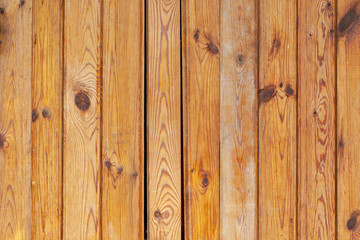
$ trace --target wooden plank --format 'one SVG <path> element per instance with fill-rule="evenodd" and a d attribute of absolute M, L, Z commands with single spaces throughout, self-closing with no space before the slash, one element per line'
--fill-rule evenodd
<path fill-rule="evenodd" d="M 63 10 L 63 4 L 62 0 L 47 1 L 33 0 L 33 62 L 32 101 L 33 112 L 32 113 L 32 141 L 33 145 L 32 158 L 32 239 L 60 239 L 62 222 L 61 218 L 62 210 L 62 112 L 63 108 L 62 103 L 63 69 L 63 42 L 63 26 L 62 22 Z"/>
<path fill-rule="evenodd" d="M 337 203 L 338 207 L 337 218 L 338 239 L 347 240 L 359 239 L 360 235 L 359 220 L 360 210 L 360 197 L 359 193 L 360 183 L 358 179 L 360 167 L 360 150 L 359 146 L 360 138 L 359 134 L 360 128 L 359 122 L 360 118 L 359 105 L 360 104 L 358 94 L 360 90 L 360 69 L 359 65 L 360 59 L 360 50 L 359 46 L 360 42 L 359 30 L 360 12 L 360 1 L 346 0 L 338 1 L 338 19 L 337 34 L 338 38 L 337 79 L 338 94 L 337 101 L 337 111 L 338 115 L 337 120 L 338 167 L 337 171 L 338 177 L 338 188 Z"/>
<path fill-rule="evenodd" d="M 183 85 L 183 107 L 184 115 L 183 119 L 184 137 L 184 171 L 185 233 L 185 239 L 219 239 L 220 233 L 219 225 L 220 220 L 219 199 L 219 162 L 220 152 L 219 148 L 220 134 L 220 62 L 220 0 L 185 0 L 182 5 L 183 21 L 183 54 L 184 58 Z"/>
<path fill-rule="evenodd" d="M 144 204 L 143 184 L 144 180 L 144 72 L 144 0 L 132 0 L 118 1 L 104 0 L 103 23 L 103 90 L 102 143 L 103 147 L 102 160 L 103 177 L 102 184 L 102 239 L 144 239 L 144 222 L 143 218 Z"/>
<path fill-rule="evenodd" d="M 221 7 L 221 65 L 221 91 L 220 114 L 220 177 L 220 221 L 221 239 L 237 239 L 247 240 L 256 239 L 257 235 L 257 98 L 257 67 L 258 53 L 257 48 L 258 44 L 257 31 L 257 1 L 239 0 L 235 1 L 229 0 L 223 0 Z"/>
<path fill-rule="evenodd" d="M 298 204 L 298 239 L 324 239 L 328 240 L 335 239 L 335 133 L 335 41 L 334 23 L 336 10 L 334 1 L 321 1 L 304 0 L 298 2 L 299 29 L 298 38 L 298 65 L 299 69 L 298 80 L 298 110 L 299 116 L 298 145 L 299 177 L 298 189 L 299 193 Z"/>
<path fill-rule="evenodd" d="M 31 49 L 32 1 L 21 1 L 3 0 L 0 4 L 0 98 L 0 167 L 1 171 L 0 178 L 0 239 L 31 239 L 31 129 Z"/>
<path fill-rule="evenodd" d="M 296 89 L 297 85 L 296 32 L 297 22 L 296 1 L 280 0 L 265 0 L 260 2 L 259 14 L 260 18 L 259 47 L 259 153 L 259 239 L 296 239 L 296 170 L 297 160 L 296 133 L 297 129 L 296 118 Z"/>
<path fill-rule="evenodd" d="M 148 152 L 148 239 L 181 239 L 181 128 L 180 71 L 181 67 L 180 56 L 180 1 L 174 0 L 148 0 L 147 22 L 148 26 L 147 43 L 147 129 L 148 138 L 147 140 Z"/>
<path fill-rule="evenodd" d="M 100 48 L 101 41 L 100 36 L 100 25 L 101 0 L 81 0 L 77 1 L 67 0 L 65 4 L 65 30 L 64 51 L 65 57 L 64 62 L 65 66 L 64 113 L 64 185 L 63 200 L 64 204 L 63 219 L 63 238 L 68 239 L 98 239 L 100 235 L 99 227 L 100 177 L 100 60 L 101 53 Z"/>

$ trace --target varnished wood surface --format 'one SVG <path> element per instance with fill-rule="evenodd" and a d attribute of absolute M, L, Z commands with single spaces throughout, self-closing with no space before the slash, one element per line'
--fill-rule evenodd
<path fill-rule="evenodd" d="M 360 42 L 359 31 L 360 1 L 343 0 L 345 1 L 338 1 L 337 38 L 337 114 L 337 155 L 338 159 L 337 166 L 338 187 L 337 194 L 337 223 L 338 239 L 351 240 L 355 240 L 360 239 L 359 219 L 360 199 L 359 190 L 360 186 L 358 179 L 360 167 L 360 150 L 359 146 L 360 138 L 358 133 L 360 130 L 359 122 L 360 118 L 358 91 L 360 90 L 360 69 L 359 65 L 360 61 Z"/>
<path fill-rule="evenodd" d="M 31 125 L 31 96 L 32 36 L 32 1 L 30 0 L 21 4 L 19 1 L 3 0 L 0 3 L 0 173 L 0 239 L 31 239 Z"/>
<path fill-rule="evenodd" d="M 200 0 L 187 0 L 182 2 L 183 36 L 183 115 L 183 131 L 184 195 L 185 239 L 219 239 L 220 233 L 220 211 L 219 202 L 220 194 L 219 190 L 220 130 L 220 36 L 220 1 Z"/>
<path fill-rule="evenodd" d="M 257 105 L 257 65 L 258 55 L 257 46 L 258 42 L 257 33 L 257 1 L 240 0 L 234 1 L 221 1 L 221 23 L 220 27 L 221 37 L 221 82 L 220 105 L 220 233 L 221 239 L 237 239 L 241 240 L 256 239 L 257 233 Z"/>
<path fill-rule="evenodd" d="M 100 48 L 101 39 L 100 22 L 101 0 L 81 0 L 77 1 L 65 0 L 64 55 L 65 74 L 64 98 L 64 155 L 63 164 L 64 168 L 63 217 L 63 239 L 100 239 L 100 93 L 101 89 L 100 66 L 101 53 Z"/>
<path fill-rule="evenodd" d="M 102 126 L 102 142 L 103 150 L 101 160 L 101 168 L 103 172 L 101 189 L 102 193 L 102 204 L 101 208 L 102 220 L 102 239 L 144 239 L 144 127 L 144 6 L 144 0 L 113 1 L 105 0 L 103 10 L 103 66 L 103 88 L 102 93 L 103 97 Z"/>
<path fill-rule="evenodd" d="M 297 23 L 296 14 L 296 2 L 284 0 L 266 1 L 260 1 L 259 18 L 259 105 L 259 220 L 259 239 L 296 239 L 296 204 L 297 192 L 296 185 L 297 149 L 296 145 L 297 139 L 297 109 L 296 105 L 297 85 L 296 27 Z"/>
<path fill-rule="evenodd" d="M 335 239 L 335 168 L 336 164 L 335 141 L 335 105 L 335 70 L 335 16 L 336 8 L 335 1 L 306 1 L 299 1 L 298 60 L 298 156 L 299 176 L 298 190 L 298 239 L 324 239 L 328 240 Z"/>
<path fill-rule="evenodd" d="M 148 202 L 147 206 L 148 228 L 148 239 L 181 239 L 181 115 L 180 97 L 181 93 L 181 67 L 180 56 L 181 52 L 180 43 L 180 1 L 172 0 L 149 0 L 147 4 L 147 104 L 147 154 L 148 158 L 147 167 L 148 174 L 147 181 L 148 186 L 147 193 Z"/>
<path fill-rule="evenodd" d="M 359 168 L 359 102 L 357 96 L 360 69 L 359 64 L 360 0 L 265 0 L 257 1 L 233 0 L 120 0 L 0 0 L 0 239 L 272 239 L 360 239 L 360 200 L 357 179 Z"/>
<path fill-rule="evenodd" d="M 61 239 L 62 217 L 62 123 L 63 107 L 62 108 L 63 91 L 63 0 L 49 1 L 33 0 L 33 69 L 32 92 L 32 176 L 31 184 L 32 188 L 32 239 Z"/>

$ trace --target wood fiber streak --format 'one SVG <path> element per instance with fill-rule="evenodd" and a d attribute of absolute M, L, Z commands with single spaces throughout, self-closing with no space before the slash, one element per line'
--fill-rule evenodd
<path fill-rule="evenodd" d="M 63 239 L 99 239 L 100 235 L 99 218 L 100 209 L 99 205 L 100 195 L 100 94 L 101 90 L 100 73 L 100 46 L 101 42 L 100 33 L 100 24 L 101 0 L 65 0 L 65 47 L 64 51 L 65 57 L 64 61 L 65 67 L 64 112 L 64 185 L 63 199 L 64 203 L 63 221 Z"/>
<path fill-rule="evenodd" d="M 180 1 L 174 0 L 149 0 L 147 8 L 148 33 L 147 44 L 147 127 L 148 138 L 147 140 L 148 152 L 148 167 L 148 239 L 181 239 L 181 129 L 180 72 L 181 67 L 180 56 Z"/>
<path fill-rule="evenodd" d="M 103 88 L 102 143 L 103 147 L 102 160 L 102 204 L 101 208 L 102 214 L 102 239 L 144 239 L 144 187 L 144 76 L 144 0 L 126 0 L 120 1 L 104 0 L 103 23 Z"/>
<path fill-rule="evenodd" d="M 63 0 L 47 1 L 33 0 L 33 70 L 32 93 L 32 110 L 38 115 L 37 119 L 33 118 L 32 131 L 32 224 L 32 239 L 61 239 L 62 194 L 62 100 L 63 72 L 62 53 L 63 45 L 62 41 L 63 37 Z"/>
<path fill-rule="evenodd" d="M 259 14 L 260 18 L 259 47 L 259 153 L 259 239 L 296 239 L 296 189 L 297 141 L 296 137 L 297 127 L 296 87 L 297 83 L 296 34 L 296 13 L 296 1 L 280 0 L 265 0 L 260 2 Z M 269 98 L 263 98 L 269 92 Z"/>
<path fill-rule="evenodd" d="M 359 146 L 360 138 L 360 100 L 358 93 L 360 90 L 360 69 L 359 65 L 360 59 L 360 0 L 344 0 L 338 2 L 338 17 L 337 21 L 338 25 L 337 54 L 337 87 L 338 91 L 337 96 L 337 167 L 338 181 L 337 202 L 338 206 L 337 210 L 337 219 L 338 239 L 345 240 L 355 240 L 360 239 L 359 217 L 360 213 L 360 193 L 359 195 L 360 183 L 358 180 L 360 167 L 360 150 Z"/>
<path fill-rule="evenodd" d="M 27 1 L 20 7 L 19 2 L 12 0 L 2 0 L 0 3 L 1 10 L 0 21 L 0 167 L 1 171 L 0 178 L 0 239 L 31 239 L 31 118 L 31 59 L 32 0 Z"/>
<path fill-rule="evenodd" d="M 299 83 L 298 87 L 299 95 L 298 99 L 299 127 L 298 145 L 299 173 L 298 185 L 299 189 L 298 208 L 298 239 L 319 239 L 328 240 L 335 239 L 335 139 L 335 34 L 334 30 L 335 20 L 335 1 L 316 1 L 307 0 L 299 1 L 298 12 L 299 19 L 298 50 Z"/>
<path fill-rule="evenodd" d="M 183 26 L 183 54 L 184 58 L 183 71 L 183 112 L 184 170 L 184 190 L 185 212 L 184 216 L 185 232 L 185 239 L 220 239 L 220 217 L 219 200 L 220 196 L 219 187 L 220 132 L 220 15 L 220 0 L 186 0 L 182 2 Z"/>
<path fill-rule="evenodd" d="M 257 233 L 257 112 L 257 62 L 258 58 L 257 43 L 257 1 L 239 0 L 235 1 L 223 0 L 221 6 L 222 15 L 221 22 L 221 72 L 220 135 L 221 148 L 220 153 L 220 195 L 220 232 L 221 239 L 234 239 L 249 240 L 256 239 Z"/>

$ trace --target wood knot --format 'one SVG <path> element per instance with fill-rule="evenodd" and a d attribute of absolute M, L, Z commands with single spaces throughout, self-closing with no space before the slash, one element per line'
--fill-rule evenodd
<path fill-rule="evenodd" d="M 346 13 L 340 21 L 338 25 L 338 33 L 340 37 L 344 36 L 349 29 L 351 29 L 351 27 L 356 20 L 357 16 L 357 14 L 355 6 L 354 6 Z"/>
<path fill-rule="evenodd" d="M 37 110 L 38 109 L 33 109 L 32 112 L 32 122 L 35 122 L 38 118 L 39 114 Z"/>
<path fill-rule="evenodd" d="M 117 169 L 117 174 L 120 175 L 123 171 L 123 167 L 121 166 L 120 165 Z"/>
<path fill-rule="evenodd" d="M 294 91 L 290 84 L 287 84 L 286 89 L 285 87 L 285 92 L 287 96 L 293 96 L 295 92 Z"/>
<path fill-rule="evenodd" d="M 193 39 L 194 37 L 195 41 L 198 41 L 199 37 L 199 35 L 200 31 L 197 29 L 195 29 L 194 32 Z"/>
<path fill-rule="evenodd" d="M 261 104 L 263 102 L 267 102 L 276 95 L 276 87 L 273 85 L 269 85 L 264 88 L 259 90 L 259 104 Z"/>
<path fill-rule="evenodd" d="M 82 111 L 85 111 L 89 109 L 90 105 L 90 100 L 87 94 L 81 91 L 82 92 L 77 93 L 75 97 L 75 103 L 78 108 Z"/>
<path fill-rule="evenodd" d="M 136 173 L 135 171 L 132 175 L 133 177 L 137 177 L 138 175 L 137 171 Z"/>
<path fill-rule="evenodd" d="M 272 45 L 269 55 L 269 56 L 274 55 L 276 55 L 277 54 L 279 49 L 281 45 L 281 41 L 276 37 L 276 34 L 273 40 Z"/>
<path fill-rule="evenodd" d="M 357 218 L 356 216 L 352 216 L 347 222 L 347 225 L 346 223 L 348 230 L 349 230 L 351 231 L 355 229 L 357 222 Z"/>
<path fill-rule="evenodd" d="M 3 15 L 5 13 L 5 9 L 1 7 L 0 10 L 0 14 Z"/>
<path fill-rule="evenodd" d="M 207 176 L 208 175 L 204 175 L 202 179 L 202 183 L 203 187 L 207 187 L 209 184 L 209 180 Z"/>
<path fill-rule="evenodd" d="M 154 212 L 154 217 L 156 218 L 160 218 L 161 216 L 161 214 L 159 210 L 158 210 Z"/>
<path fill-rule="evenodd" d="M 112 166 L 112 163 L 108 160 L 106 160 L 104 164 L 106 168 L 110 171 Z"/>
<path fill-rule="evenodd" d="M 43 117 L 45 118 L 49 118 L 51 114 L 49 110 L 50 109 L 44 108 L 42 112 Z"/>
<path fill-rule="evenodd" d="M 21 7 L 25 5 L 25 0 L 21 0 L 19 4 L 19 7 Z"/>
<path fill-rule="evenodd" d="M 0 134 L 0 148 L 4 147 L 6 140 L 4 135 L 2 134 Z"/>
<path fill-rule="evenodd" d="M 237 65 L 242 66 L 244 64 L 245 60 L 245 58 L 243 54 L 239 54 L 236 59 L 236 61 Z"/>
<path fill-rule="evenodd" d="M 344 146 L 344 144 L 343 139 L 340 139 L 339 142 L 339 148 L 343 148 Z"/>
<path fill-rule="evenodd" d="M 215 55 L 217 55 L 219 52 L 219 50 L 216 44 L 214 44 L 211 40 L 208 44 L 208 47 L 211 53 Z"/>

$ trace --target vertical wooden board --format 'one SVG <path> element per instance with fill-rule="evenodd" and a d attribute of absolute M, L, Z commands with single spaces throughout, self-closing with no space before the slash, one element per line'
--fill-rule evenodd
<path fill-rule="evenodd" d="M 143 196 L 144 169 L 143 165 L 144 151 L 144 92 L 144 0 L 132 0 L 118 1 L 104 0 L 103 23 L 103 92 L 102 143 L 103 147 L 102 160 L 103 177 L 102 184 L 102 239 L 144 239 L 143 218 L 144 205 Z"/>
<path fill-rule="evenodd" d="M 147 10 L 147 92 L 147 127 L 148 139 L 147 139 L 148 151 L 148 239 L 181 239 L 181 120 L 180 116 L 181 110 L 180 89 L 180 53 L 180 1 L 176 0 L 149 0 Z"/>
<path fill-rule="evenodd" d="M 32 97 L 32 144 L 33 148 L 32 155 L 32 239 L 61 239 L 62 191 L 62 96 L 63 68 L 62 61 L 63 57 L 62 53 L 63 27 L 62 21 L 63 9 L 63 4 L 62 0 L 49 1 L 33 0 L 33 66 Z"/>
<path fill-rule="evenodd" d="M 100 237 L 99 225 L 100 175 L 100 89 L 101 85 L 100 78 L 100 46 L 101 42 L 100 33 L 100 15 L 101 9 L 100 0 L 81 0 L 77 1 L 67 0 L 65 4 L 65 30 L 64 51 L 65 57 L 64 61 L 65 67 L 64 112 L 64 185 L 63 200 L 64 204 L 63 217 L 63 238 L 68 239 L 96 239 Z"/>
<path fill-rule="evenodd" d="M 359 195 L 360 183 L 358 180 L 360 167 L 360 149 L 359 147 L 360 137 L 359 133 L 360 129 L 360 99 L 358 95 L 360 88 L 360 69 L 359 65 L 360 61 L 360 38 L 359 34 L 360 14 L 360 0 L 344 0 L 338 2 L 338 14 L 337 39 L 338 43 L 337 74 L 337 86 L 338 90 L 337 101 L 337 111 L 338 115 L 337 120 L 338 167 L 337 171 L 338 177 L 337 206 L 338 204 L 337 219 L 338 239 L 347 240 L 359 239 L 360 233 L 359 223 L 360 219 L 360 193 Z"/>
<path fill-rule="evenodd" d="M 220 134 L 220 54 L 220 0 L 185 0 L 182 7 L 183 19 L 183 54 L 184 58 L 183 85 L 183 107 L 184 115 L 183 119 L 184 135 L 184 167 L 185 235 L 185 239 L 219 239 L 220 234 L 219 185 L 219 162 L 220 152 L 219 148 Z"/>
<path fill-rule="evenodd" d="M 32 1 L 22 1 L 4 0 L 0 2 L 0 97 L 0 167 L 1 171 L 0 178 L 0 239 L 31 239 L 31 123 L 31 46 L 32 5 Z"/>
<path fill-rule="evenodd" d="M 258 58 L 257 17 L 257 1 L 239 0 L 235 1 L 223 0 L 221 6 L 221 90 L 220 113 L 220 177 L 220 220 L 221 239 L 240 239 L 247 240 L 256 239 L 257 235 L 257 98 L 257 62 Z"/>
<path fill-rule="evenodd" d="M 297 130 L 296 117 L 297 112 L 296 101 L 297 72 L 296 45 L 296 26 L 297 20 L 296 1 L 280 0 L 266 0 L 260 1 L 259 62 L 259 175 L 259 239 L 296 239 L 296 167 L 297 163 L 296 144 L 296 134 Z"/>
<path fill-rule="evenodd" d="M 299 194 L 298 203 L 298 239 L 324 239 L 328 240 L 335 239 L 335 133 L 335 41 L 334 23 L 336 10 L 334 1 L 322 1 L 303 0 L 298 2 L 299 29 L 298 36 L 298 65 L 299 69 L 298 98 L 299 125 L 298 146 L 299 172 L 298 187 Z"/>

